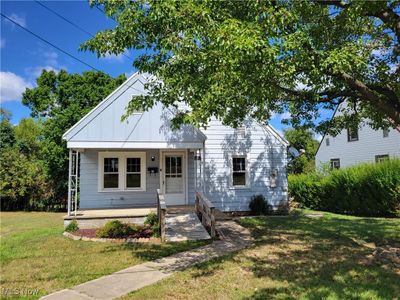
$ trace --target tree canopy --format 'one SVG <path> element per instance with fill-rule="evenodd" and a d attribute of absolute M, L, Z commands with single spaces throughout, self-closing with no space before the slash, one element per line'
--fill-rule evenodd
<path fill-rule="evenodd" d="M 82 45 L 83 49 L 94 51 L 100 56 L 123 53 L 127 49 L 142 49 L 141 54 L 133 64 L 141 71 L 154 74 L 158 79 L 147 85 L 151 92 L 148 96 L 135 97 L 129 106 L 128 113 L 140 109 L 148 109 L 158 101 L 167 106 L 174 105 L 179 101 L 185 101 L 193 110 L 177 115 L 176 122 L 205 125 L 213 115 L 227 124 L 236 126 L 249 115 L 265 123 L 273 113 L 290 112 L 291 116 L 286 122 L 295 126 L 314 127 L 323 109 L 333 110 L 344 101 L 348 102 L 343 116 L 317 122 L 316 130 L 324 131 L 329 127 L 332 134 L 344 127 L 356 124 L 363 120 L 376 128 L 400 125 L 399 46 L 400 30 L 399 1 L 393 1 L 250 1 L 178 1 L 139 0 L 135 1 L 115 0 L 92 0 L 91 5 L 98 6 L 118 23 L 115 28 L 98 32 L 96 36 Z"/>
<path fill-rule="evenodd" d="M 68 163 L 68 150 L 66 146 L 66 142 L 62 139 L 62 135 L 77 122 L 95 106 L 106 97 L 115 89 L 125 81 L 125 75 L 121 75 L 115 78 L 101 72 L 85 72 L 82 74 L 70 74 L 65 71 L 61 71 L 58 73 L 44 70 L 41 75 L 37 78 L 37 87 L 30 89 L 26 89 L 23 95 L 22 102 L 32 110 L 32 116 L 43 119 L 40 130 L 41 134 L 40 151 L 45 168 L 47 180 L 50 184 L 52 189 L 53 201 L 62 204 L 67 195 Z M 33 128 L 30 121 L 21 122 L 18 127 L 22 127 L 16 133 L 25 138 L 19 138 L 20 142 L 25 142 L 21 146 L 33 148 L 37 146 L 27 134 L 17 133 L 21 130 L 26 133 L 25 128 Z"/>
<path fill-rule="evenodd" d="M 319 143 L 318 141 L 313 138 L 313 134 L 310 130 L 289 128 L 284 131 L 284 136 L 291 146 L 295 148 L 300 151 L 301 149 L 305 150 L 305 153 L 296 158 L 289 164 L 287 169 L 289 173 L 294 174 L 309 173 L 315 170 L 315 156 Z"/>

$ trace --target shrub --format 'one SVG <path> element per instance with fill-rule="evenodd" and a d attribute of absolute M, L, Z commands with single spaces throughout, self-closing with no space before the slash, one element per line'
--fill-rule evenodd
<path fill-rule="evenodd" d="M 78 224 L 76 220 L 73 220 L 66 226 L 65 231 L 68 232 L 75 232 L 79 230 L 79 228 Z"/>
<path fill-rule="evenodd" d="M 96 236 L 102 238 L 122 238 L 134 233 L 135 233 L 135 228 L 129 225 L 117 220 L 114 220 L 107 222 L 103 227 L 96 230 Z"/>
<path fill-rule="evenodd" d="M 158 217 L 156 213 L 153 212 L 149 213 L 146 217 L 146 218 L 144 222 L 145 225 L 153 226 L 157 224 L 158 224 Z"/>
<path fill-rule="evenodd" d="M 304 207 L 340 213 L 364 216 L 394 216 L 400 213 L 400 160 L 391 160 L 376 164 L 363 164 L 351 167 L 345 169 L 335 170 L 324 176 L 319 174 L 297 175 L 293 175 L 289 176 L 289 192 L 292 197 Z"/>
<path fill-rule="evenodd" d="M 268 212 L 268 207 L 266 202 L 264 196 L 260 194 L 261 195 L 254 195 L 252 196 L 250 201 L 249 206 L 250 209 L 252 214 L 258 215 L 267 214 Z"/>

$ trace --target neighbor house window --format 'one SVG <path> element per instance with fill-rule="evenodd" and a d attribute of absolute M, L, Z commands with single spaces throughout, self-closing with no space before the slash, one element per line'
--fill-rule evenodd
<path fill-rule="evenodd" d="M 354 141 L 358 141 L 359 137 L 358 136 L 358 129 L 349 129 L 351 128 L 347 129 L 348 142 Z"/>
<path fill-rule="evenodd" d="M 99 191 L 130 191 L 135 190 L 144 191 L 146 188 L 146 171 L 145 163 L 146 157 L 145 152 L 99 152 Z"/>
<path fill-rule="evenodd" d="M 389 136 L 389 130 L 388 129 L 384 129 L 383 132 L 383 138 L 385 138 Z"/>
<path fill-rule="evenodd" d="M 116 156 L 112 158 L 104 158 L 104 165 L 103 170 L 104 168 L 103 177 L 103 185 L 105 189 L 114 188 L 118 188 L 119 180 L 119 168 L 118 164 L 119 160 Z"/>
<path fill-rule="evenodd" d="M 387 160 L 389 160 L 389 155 L 387 154 L 383 155 L 376 155 L 375 158 L 375 162 L 377 163 Z"/>
<path fill-rule="evenodd" d="M 331 159 L 330 162 L 330 168 L 333 169 L 339 169 L 340 167 L 340 159 L 336 159 L 338 158 L 334 159 Z"/>
<path fill-rule="evenodd" d="M 245 186 L 247 185 L 247 174 L 246 157 L 244 156 L 234 156 L 236 157 L 232 157 L 232 185 L 236 187 Z"/>
<path fill-rule="evenodd" d="M 330 142 L 329 138 L 326 138 L 325 142 L 326 140 L 326 146 L 330 146 Z"/>

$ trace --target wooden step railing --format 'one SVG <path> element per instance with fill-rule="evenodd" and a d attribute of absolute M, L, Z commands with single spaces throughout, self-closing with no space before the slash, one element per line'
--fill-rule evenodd
<path fill-rule="evenodd" d="M 165 199 L 163 194 L 161 193 L 160 189 L 157 189 L 157 210 L 158 220 L 160 228 L 160 233 L 161 241 L 163 242 L 165 241 L 166 223 L 166 219 L 167 207 L 165 203 Z"/>
<path fill-rule="evenodd" d="M 216 237 L 215 220 L 215 206 L 205 197 L 200 192 L 196 192 L 195 203 L 195 209 L 198 216 L 203 225 L 208 231 L 212 239 Z"/>

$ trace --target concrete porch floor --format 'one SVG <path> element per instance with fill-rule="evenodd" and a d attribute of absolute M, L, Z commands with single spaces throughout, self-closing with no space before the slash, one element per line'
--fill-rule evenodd
<path fill-rule="evenodd" d="M 72 212 L 72 216 L 67 216 L 69 215 L 64 216 L 64 220 L 79 219 L 91 219 L 114 218 L 123 218 L 138 217 L 142 217 L 147 215 L 152 212 L 157 213 L 157 207 L 148 207 L 146 208 L 131 208 L 109 209 L 96 209 L 78 210 L 76 216 Z"/>

